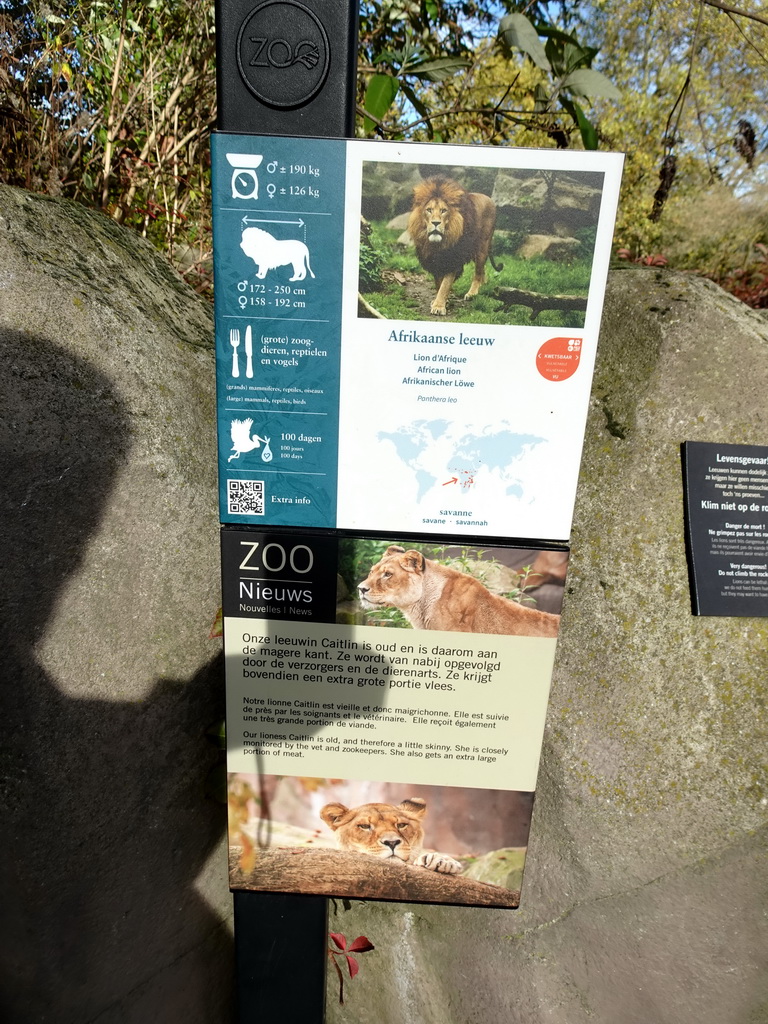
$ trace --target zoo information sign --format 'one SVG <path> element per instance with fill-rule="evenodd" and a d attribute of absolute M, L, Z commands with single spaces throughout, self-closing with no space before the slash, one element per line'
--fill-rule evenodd
<path fill-rule="evenodd" d="M 221 522 L 262 527 L 302 527 L 567 540 L 570 528 L 623 157 L 606 154 L 218 134 L 213 137 L 213 190 L 220 501 Z"/>
<path fill-rule="evenodd" d="M 688 441 L 682 447 L 687 544 L 693 612 L 697 615 L 724 616 L 768 616 L 768 446 L 725 444 Z"/>
<path fill-rule="evenodd" d="M 517 907 L 565 580 L 567 552 L 500 547 L 481 550 L 474 547 L 288 531 L 222 530 L 223 610 L 227 689 L 227 757 L 232 889 L 506 907 Z M 510 600 L 498 593 L 515 595 L 527 603 Z"/>

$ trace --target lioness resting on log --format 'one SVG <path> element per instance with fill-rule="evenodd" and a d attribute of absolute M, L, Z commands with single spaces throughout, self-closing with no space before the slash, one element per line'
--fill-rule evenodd
<path fill-rule="evenodd" d="M 328 803 L 320 812 L 321 819 L 336 833 L 338 849 L 366 854 L 386 860 L 411 864 L 444 874 L 456 874 L 462 871 L 461 863 L 446 855 L 431 851 L 423 852 L 424 831 L 422 822 L 426 812 L 426 802 L 419 797 L 403 800 L 398 806 L 381 803 L 368 803 L 351 809 L 340 803 Z"/>
<path fill-rule="evenodd" d="M 477 579 L 426 557 L 418 551 L 391 545 L 378 563 L 371 568 L 368 577 L 357 586 L 361 602 L 366 608 L 395 607 L 402 612 L 414 628 L 508 635 L 557 637 L 560 616 L 530 608 L 493 594 Z"/>

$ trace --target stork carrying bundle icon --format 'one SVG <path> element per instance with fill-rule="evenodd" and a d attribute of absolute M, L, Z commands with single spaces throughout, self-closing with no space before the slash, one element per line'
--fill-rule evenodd
<path fill-rule="evenodd" d="M 270 438 L 262 438 L 256 432 L 251 437 L 251 430 L 253 423 L 253 418 L 235 419 L 231 422 L 230 432 L 233 453 L 228 458 L 228 462 L 238 458 L 241 454 L 260 449 L 262 442 L 265 446 L 260 458 L 265 462 L 271 461 L 272 453 L 269 446 Z"/>

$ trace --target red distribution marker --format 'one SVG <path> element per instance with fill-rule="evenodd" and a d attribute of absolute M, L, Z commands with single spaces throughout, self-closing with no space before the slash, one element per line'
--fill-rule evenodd
<path fill-rule="evenodd" d="M 536 361 L 538 371 L 546 379 L 552 381 L 559 381 L 566 380 L 574 374 L 579 365 L 582 343 L 582 338 L 566 337 L 555 337 L 542 344 L 538 351 Z"/>

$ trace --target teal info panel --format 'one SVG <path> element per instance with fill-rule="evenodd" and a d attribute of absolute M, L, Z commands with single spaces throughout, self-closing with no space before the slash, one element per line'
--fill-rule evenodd
<path fill-rule="evenodd" d="M 221 134 L 212 137 L 212 164 L 220 510 L 221 522 L 329 528 L 336 526 L 336 505 L 345 163 L 346 144 L 342 141 Z"/>

